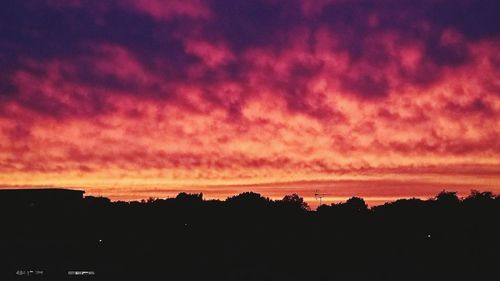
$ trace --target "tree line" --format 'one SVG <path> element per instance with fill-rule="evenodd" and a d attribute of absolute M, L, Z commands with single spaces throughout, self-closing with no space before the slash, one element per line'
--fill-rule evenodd
<path fill-rule="evenodd" d="M 344 202 L 320 206 L 314 212 L 298 194 L 287 195 L 282 200 L 272 200 L 254 192 L 246 192 L 221 200 L 204 200 L 202 194 L 181 193 L 173 198 L 126 202 L 111 202 L 108 198 L 87 196 L 79 204 L 65 205 L 39 205 L 19 206 L 8 204 L 0 205 L 2 228 L 0 235 L 0 274 L 6 281 L 17 268 L 44 268 L 47 276 L 54 281 L 62 270 L 93 269 L 97 275 L 88 278 L 107 280 L 366 280 L 491 280 L 499 276 L 496 270 L 500 256 L 500 196 L 486 191 L 473 191 L 467 197 L 459 198 L 455 192 L 444 191 L 429 199 L 402 199 L 369 208 L 362 198 L 352 197 Z"/>

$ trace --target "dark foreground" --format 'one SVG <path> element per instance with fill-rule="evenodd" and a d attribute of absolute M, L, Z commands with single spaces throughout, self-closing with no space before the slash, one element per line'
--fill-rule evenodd
<path fill-rule="evenodd" d="M 254 193 L 244 193 L 224 201 L 203 201 L 200 195 L 181 194 L 175 199 L 127 203 L 121 202 L 111 203 L 105 198 L 87 197 L 78 201 L 62 201 L 17 202 L 11 199 L 1 200 L 0 263 L 0 280 L 259 280 L 500 280 L 500 198 L 487 192 L 475 192 L 465 199 L 458 199 L 454 193 L 442 193 L 432 200 L 401 200 L 368 210 L 361 198 L 353 198 L 343 204 L 320 207 L 317 212 L 309 211 L 299 196 L 288 196 L 280 201 L 270 201 Z"/>

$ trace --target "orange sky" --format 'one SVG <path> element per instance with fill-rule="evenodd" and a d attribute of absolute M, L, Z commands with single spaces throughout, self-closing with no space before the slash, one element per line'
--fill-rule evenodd
<path fill-rule="evenodd" d="M 354 195 L 364 197 L 373 204 L 401 197 L 431 197 L 443 189 L 459 191 L 464 196 L 472 189 L 500 192 L 500 41 L 495 24 L 476 30 L 459 12 L 466 9 L 476 16 L 488 17 L 488 8 L 466 1 L 455 10 L 439 10 L 451 13 L 450 19 L 437 19 L 415 12 L 414 7 L 398 5 L 397 17 L 382 3 L 368 8 L 337 1 L 289 1 L 264 1 L 260 4 L 233 4 L 237 15 L 227 14 L 214 1 L 104 1 L 100 5 L 79 1 L 41 1 L 37 4 L 13 4 L 12 10 L 37 16 L 4 19 L 12 28 L 0 42 L 0 64 L 6 69 L 0 79 L 0 186 L 50 186 L 84 188 L 88 194 L 108 196 L 116 200 L 172 196 L 181 191 L 203 192 L 207 198 L 224 198 L 239 192 L 252 190 L 276 199 L 295 191 L 314 204 L 314 189 L 329 194 L 324 202 L 336 202 Z M 56 13 L 53 25 L 39 20 Z M 112 11 L 124 16 L 125 23 L 113 17 Z M 424 0 L 421 9 L 436 9 Z M 326 17 L 327 13 L 339 13 L 332 19 Z M 249 13 L 252 7 L 260 13 Z"/>

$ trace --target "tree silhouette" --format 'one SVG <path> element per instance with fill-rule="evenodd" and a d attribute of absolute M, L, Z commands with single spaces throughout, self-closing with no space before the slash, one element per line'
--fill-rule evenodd
<path fill-rule="evenodd" d="M 183 192 L 181 192 L 176 196 L 176 200 L 182 203 L 199 203 L 203 201 L 203 193 L 197 193 L 191 194 Z"/>
<path fill-rule="evenodd" d="M 291 208 L 293 208 L 305 210 L 310 210 L 310 208 L 308 204 L 304 201 L 304 199 L 297 194 L 293 193 L 295 194 L 287 195 L 285 195 L 281 201 L 283 206 Z"/>
<path fill-rule="evenodd" d="M 442 192 L 441 192 L 435 197 L 437 201 L 441 204 L 449 206 L 454 206 L 460 203 L 460 199 L 458 197 L 456 192 L 448 192 L 443 190 Z"/>
<path fill-rule="evenodd" d="M 271 200 L 255 192 L 246 192 L 230 197 L 225 200 L 204 200 L 202 194 L 179 193 L 175 198 L 147 200 L 140 202 L 112 202 L 106 198 L 89 196 L 71 204 L 25 204 L 26 199 L 19 202 L 1 200 L 2 228 L 0 235 L 0 280 L 16 280 L 15 271 L 37 267 L 46 269 L 46 280 L 66 280 L 66 270 L 93 269 L 101 280 L 315 280 L 497 280 L 495 269 L 500 258 L 500 199 L 492 193 L 473 190 L 469 196 L 461 200 L 455 192 L 443 191 L 430 200 L 402 199 L 369 208 L 362 197 L 352 197 L 341 203 L 320 206 L 316 211 L 311 211 L 302 197 L 296 194 L 286 195 L 280 200 Z"/>
<path fill-rule="evenodd" d="M 240 207 L 255 208 L 269 206 L 270 202 L 270 200 L 269 199 L 264 197 L 257 193 L 253 192 L 243 192 L 243 193 L 227 198 L 226 201 L 229 205 L 234 206 Z"/>
<path fill-rule="evenodd" d="M 355 212 L 357 212 L 359 213 L 368 211 L 368 207 L 364 200 L 364 199 L 357 197 L 350 197 L 352 198 L 348 199 L 344 205 L 346 207 L 350 209 Z"/>

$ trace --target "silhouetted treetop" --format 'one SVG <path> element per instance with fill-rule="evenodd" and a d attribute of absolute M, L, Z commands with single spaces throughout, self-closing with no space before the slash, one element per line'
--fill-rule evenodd
<path fill-rule="evenodd" d="M 293 194 L 289 195 L 285 195 L 281 201 L 280 200 L 281 206 L 305 210 L 310 210 L 310 208 L 308 204 L 304 201 L 304 199 L 297 194 Z"/>
<path fill-rule="evenodd" d="M 471 200 L 472 201 L 490 201 L 494 199 L 495 197 L 492 192 L 487 191 L 483 192 L 481 192 L 477 190 L 471 190 L 471 194 L 467 197 L 466 196 L 465 201 Z"/>
<path fill-rule="evenodd" d="M 176 196 L 176 200 L 182 202 L 191 202 L 189 203 L 198 202 L 202 202 L 203 200 L 203 193 L 194 193 L 190 194 L 190 193 L 181 192 Z"/>
<path fill-rule="evenodd" d="M 354 211 L 359 212 L 364 212 L 368 210 L 368 207 L 364 200 L 364 199 L 357 197 L 350 197 L 352 198 L 348 199 L 344 205 Z"/>
<path fill-rule="evenodd" d="M 244 192 L 235 196 L 229 197 L 228 197 L 225 202 L 229 204 L 230 206 L 249 207 L 260 207 L 269 206 L 269 205 L 272 201 L 268 198 L 264 197 L 261 195 L 257 193 L 253 192 Z"/>
<path fill-rule="evenodd" d="M 460 200 L 457 195 L 457 192 L 449 192 L 442 190 L 435 198 L 440 204 L 449 205 L 455 205 L 459 203 L 460 201 Z"/>

